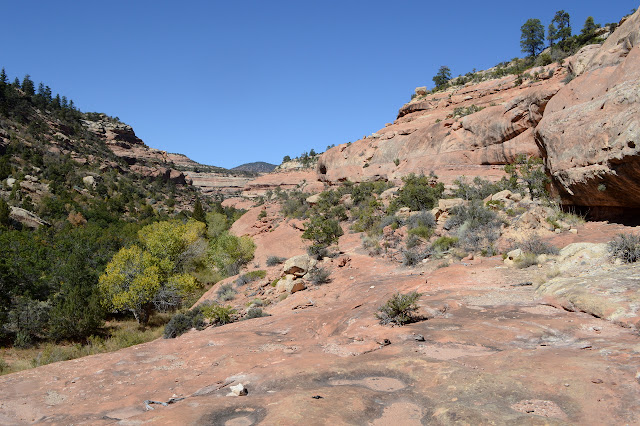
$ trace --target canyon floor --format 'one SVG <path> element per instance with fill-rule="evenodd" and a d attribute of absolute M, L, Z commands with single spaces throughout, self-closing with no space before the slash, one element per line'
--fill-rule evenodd
<path fill-rule="evenodd" d="M 608 260 L 572 257 L 573 267 L 560 272 L 556 260 L 524 269 L 507 267 L 500 256 L 457 261 L 446 267 L 438 267 L 442 261 L 431 261 L 414 268 L 367 255 L 361 248 L 360 235 L 347 233 L 340 240 L 341 257 L 324 261 L 333 281 L 299 291 L 265 308 L 270 316 L 189 332 L 175 339 L 161 339 L 115 352 L 52 364 L 0 377 L 0 424 L 192 424 L 196 425 L 307 424 L 639 424 L 640 416 L 640 340 L 635 326 L 638 288 L 637 266 L 614 265 Z M 598 289 L 597 300 L 632 306 L 624 321 L 611 321 L 596 317 L 596 310 L 562 301 L 561 291 L 552 298 L 535 290 L 555 276 L 577 276 L 588 273 L 629 280 Z M 373 314 L 394 293 L 415 290 L 422 293 L 419 303 L 422 320 L 401 327 L 381 326 Z M 585 223 L 574 234 L 566 232 L 551 238 L 559 247 L 578 242 L 604 243 L 625 227 L 604 223 Z M 232 387 L 240 383 L 247 388 L 247 396 L 228 396 Z"/>

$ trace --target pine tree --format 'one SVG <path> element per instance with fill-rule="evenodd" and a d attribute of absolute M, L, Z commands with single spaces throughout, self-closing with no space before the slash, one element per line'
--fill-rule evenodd
<path fill-rule="evenodd" d="M 596 29 L 600 27 L 600 25 L 599 24 L 595 24 L 593 16 L 589 16 L 586 20 L 583 28 L 581 31 L 581 35 L 585 37 L 592 37 Z"/>
<path fill-rule="evenodd" d="M 554 43 L 558 38 L 557 34 L 557 30 L 554 24 L 552 22 L 548 27 L 548 32 L 547 39 L 549 42 L 549 46 L 553 48 Z"/>
<path fill-rule="evenodd" d="M 523 53 L 529 54 L 529 56 L 534 57 L 541 51 L 544 45 L 544 28 L 539 19 L 528 19 L 521 28 L 521 38 L 520 45 Z"/>
<path fill-rule="evenodd" d="M 6 72 L 4 66 L 0 72 L 0 84 L 7 84 L 8 80 Z"/>
<path fill-rule="evenodd" d="M 441 88 L 447 84 L 451 78 L 451 71 L 448 67 L 443 65 L 439 69 L 438 73 L 432 79 L 436 86 L 436 88 Z"/>
<path fill-rule="evenodd" d="M 570 24 L 570 15 L 563 10 L 557 11 L 552 21 L 552 25 L 554 23 L 557 30 L 555 39 L 564 42 L 571 36 L 572 30 Z"/>
<path fill-rule="evenodd" d="M 30 78 L 30 74 L 26 74 L 23 80 L 22 85 L 22 89 L 25 94 L 29 96 L 31 96 L 35 95 L 35 86 L 33 82 Z"/>

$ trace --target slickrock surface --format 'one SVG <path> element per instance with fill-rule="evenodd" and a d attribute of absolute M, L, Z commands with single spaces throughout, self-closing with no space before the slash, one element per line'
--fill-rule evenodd
<path fill-rule="evenodd" d="M 538 424 L 636 424 L 640 422 L 640 346 L 637 331 L 583 312 L 565 310 L 535 290 L 563 265 L 557 261 L 524 269 L 507 268 L 499 257 L 462 261 L 445 268 L 437 268 L 437 261 L 412 270 L 379 258 L 370 258 L 361 251 L 360 234 L 346 234 L 340 239 L 341 257 L 321 262 L 332 271 L 332 282 L 299 291 L 265 308 L 270 316 L 187 333 L 173 340 L 159 340 L 123 350 L 50 365 L 0 377 L 0 424 L 181 424 L 249 425 L 254 424 Z M 412 290 L 423 292 L 419 302 L 424 320 L 401 327 L 380 326 L 373 314 L 393 293 Z M 591 236 L 610 236 L 621 227 L 604 224 L 588 224 L 566 238 L 578 240 Z M 266 280 L 250 284 L 234 303 L 241 307 L 253 291 L 271 288 Z M 249 392 L 246 396 L 228 396 L 239 383 Z M 273 231 L 258 235 L 273 236 L 269 244 L 287 243 Z M 638 266 L 622 269 L 625 277 L 634 279 Z M 611 281 L 617 277 L 616 266 L 608 262 Z M 282 273 L 281 265 L 267 269 L 270 276 Z M 249 218 L 236 229 L 251 229 Z M 609 297 L 625 297 L 622 293 L 610 292 Z"/>

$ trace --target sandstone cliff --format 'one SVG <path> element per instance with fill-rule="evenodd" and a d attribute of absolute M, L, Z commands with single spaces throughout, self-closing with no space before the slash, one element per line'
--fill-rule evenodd
<path fill-rule="evenodd" d="M 636 12 L 619 27 L 600 48 L 582 52 L 583 57 L 580 66 L 573 67 L 578 76 L 558 92 L 550 101 L 543 118 L 535 131 L 536 140 L 544 155 L 546 166 L 564 203 L 594 208 L 601 213 L 607 215 L 623 209 L 640 209 L 640 85 L 640 12 Z"/>

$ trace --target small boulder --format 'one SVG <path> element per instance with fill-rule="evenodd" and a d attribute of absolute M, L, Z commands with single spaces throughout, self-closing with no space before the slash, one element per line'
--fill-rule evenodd
<path fill-rule="evenodd" d="M 293 275 L 287 275 L 287 276 L 279 280 L 276 286 L 276 291 L 279 293 L 288 293 L 292 294 L 298 291 L 306 289 L 306 285 L 302 279 L 298 278 Z"/>
<path fill-rule="evenodd" d="M 504 263 L 509 266 L 513 266 L 518 260 L 522 258 L 524 254 L 523 253 L 521 249 L 516 249 L 507 253 L 507 257 L 504 259 Z"/>
<path fill-rule="evenodd" d="M 315 194 L 310 196 L 305 201 L 311 205 L 315 205 L 319 202 L 320 198 L 320 196 L 319 194 Z"/>
<path fill-rule="evenodd" d="M 289 274 L 293 275 L 297 277 L 301 277 L 305 275 L 317 262 L 309 256 L 305 254 L 301 255 L 295 256 L 289 259 L 285 262 L 283 270 L 285 275 Z"/>
<path fill-rule="evenodd" d="M 230 387 L 231 392 L 226 396 L 245 396 L 249 393 L 245 386 L 241 383 L 239 383 L 239 384 L 231 386 Z"/>
<path fill-rule="evenodd" d="M 426 86 L 421 86 L 423 87 L 416 87 L 415 90 L 415 95 L 418 96 L 426 96 L 427 94 L 427 90 Z"/>
<path fill-rule="evenodd" d="M 398 187 L 394 187 L 386 190 L 381 193 L 379 198 L 384 201 L 388 201 L 394 199 L 399 189 Z"/>

